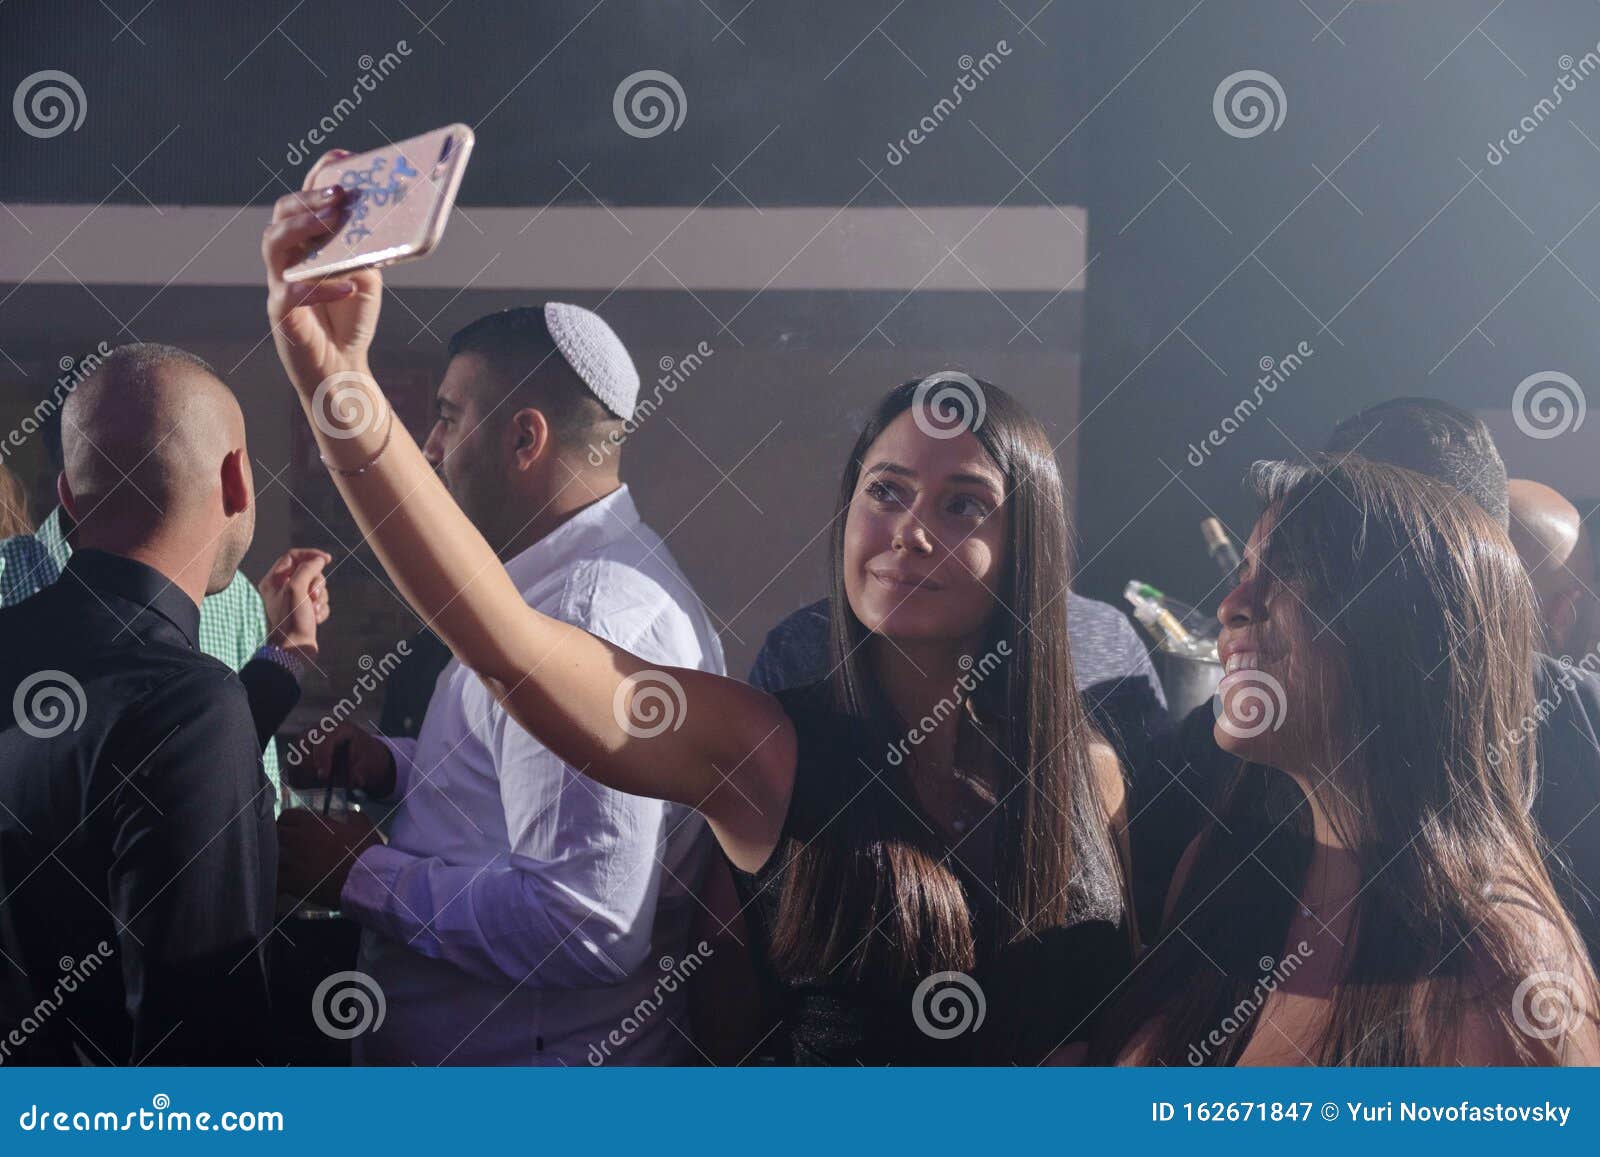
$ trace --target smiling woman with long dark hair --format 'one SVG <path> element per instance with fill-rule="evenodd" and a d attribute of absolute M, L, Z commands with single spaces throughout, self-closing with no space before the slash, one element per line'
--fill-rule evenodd
<path fill-rule="evenodd" d="M 1306 466 L 1259 463 L 1252 478 L 1265 510 L 1251 537 L 1241 581 L 1219 608 L 1225 666 L 1215 738 L 1242 763 L 1208 826 L 1184 856 L 1169 902 L 1166 923 L 1109 1017 L 1094 1050 L 1100 1059 L 1134 1064 L 1594 1064 L 1600 1058 L 1594 973 L 1549 880 L 1529 812 L 1535 767 L 1529 745 L 1503 742 L 1536 717 L 1530 673 L 1534 618 L 1529 582 L 1504 531 L 1468 498 L 1402 467 L 1327 458 Z"/>
<path fill-rule="evenodd" d="M 787 1038 L 778 1054 L 812 1062 L 854 1059 L 1038 1061 L 1086 1028 L 1088 1015 L 1126 968 L 1122 870 L 1107 827 L 1107 797 L 1120 794 L 1114 758 L 1096 742 L 1074 685 L 1063 595 L 1068 546 L 1061 475 L 1044 429 L 1007 393 L 986 382 L 924 389 L 913 380 L 885 395 L 848 456 L 832 527 L 832 674 L 816 685 L 780 695 L 799 735 L 799 772 L 780 848 L 756 874 L 736 873 L 763 973 Z M 976 973 L 966 996 L 951 988 L 950 1001 L 986 999 L 986 1028 L 949 1044 L 926 1032 L 941 996 L 930 988 L 911 1004 L 917 979 L 951 971 Z M 947 405 L 984 405 L 984 417 L 956 439 L 932 423 L 946 416 L 922 409 L 943 388 Z M 944 703 L 950 725 L 923 732 Z"/>
<path fill-rule="evenodd" d="M 689 804 L 705 816 L 750 900 L 748 917 L 781 1027 L 770 1048 L 779 1059 L 816 1063 L 1038 1062 L 1087 1030 L 1089 1016 L 1126 964 L 1121 874 L 1111 829 L 1124 798 L 1117 760 L 1088 725 L 1074 685 L 1065 621 L 1068 540 L 1060 473 L 1042 427 L 1002 390 L 956 375 L 891 391 L 850 455 L 839 497 L 833 555 L 838 668 L 827 682 L 777 699 L 737 681 L 690 669 L 657 670 L 627 650 L 531 609 L 398 423 L 360 421 L 389 411 L 366 362 L 382 295 L 375 270 L 312 286 L 287 284 L 281 274 L 337 225 L 339 194 L 319 192 L 281 198 L 264 242 L 273 335 L 347 505 L 408 601 L 503 701 L 513 718 L 573 767 L 612 789 Z M 346 404 L 328 408 L 318 386 L 337 379 Z"/>

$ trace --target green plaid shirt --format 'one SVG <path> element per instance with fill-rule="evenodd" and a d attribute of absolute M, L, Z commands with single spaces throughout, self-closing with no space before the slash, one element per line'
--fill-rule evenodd
<path fill-rule="evenodd" d="M 267 627 L 265 612 L 259 593 L 242 573 L 237 573 L 225 590 L 202 599 L 197 641 L 201 650 L 238 671 L 266 641 Z M 61 510 L 57 506 L 32 535 L 20 535 L 0 540 L 0 606 L 16 604 L 59 579 L 72 553 L 61 527 Z M 275 742 L 268 743 L 263 753 L 264 768 L 276 798 L 278 792 L 279 768 Z"/>

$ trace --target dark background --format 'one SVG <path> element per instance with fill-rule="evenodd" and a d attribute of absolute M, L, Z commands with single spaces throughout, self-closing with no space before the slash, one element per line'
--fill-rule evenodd
<path fill-rule="evenodd" d="M 356 150 L 459 119 L 475 126 L 479 148 L 461 193 L 464 206 L 763 206 L 1080 206 L 1088 213 L 1085 292 L 704 292 L 621 290 L 606 309 L 643 368 L 710 335 L 723 342 L 703 377 L 639 437 L 631 473 L 646 512 L 724 623 L 731 668 L 741 672 L 773 621 L 821 589 L 821 537 L 851 426 L 879 392 L 907 376 L 958 363 L 1019 392 L 1050 423 L 1075 482 L 1082 593 L 1114 600 L 1132 575 L 1204 604 L 1220 595 L 1195 525 L 1215 512 L 1242 538 L 1254 513 L 1237 484 L 1249 461 L 1316 450 L 1337 418 L 1387 396 L 1425 392 L 1483 412 L 1494 424 L 1513 474 L 1538 476 L 1582 500 L 1600 493 L 1590 423 L 1550 440 L 1523 435 L 1508 414 L 1514 388 L 1532 373 L 1558 371 L 1592 381 L 1600 273 L 1600 73 L 1586 79 L 1498 166 L 1484 156 L 1600 38 L 1600 5 L 1588 2 L 1270 0 L 1151 3 L 704 0 L 507 3 L 366 0 L 347 4 L 10 1 L 0 8 L 0 96 L 44 67 L 71 72 L 88 92 L 87 118 L 78 132 L 37 141 L 0 119 L 0 203 L 264 206 L 298 175 L 284 151 L 352 87 L 362 53 L 380 56 L 404 38 L 413 52 L 331 139 Z M 55 377 L 57 360 L 111 334 L 152 296 L 150 287 L 80 286 L 51 269 L 0 288 L 0 390 L 13 417 Z M 173 287 L 140 314 L 139 336 L 195 345 L 230 369 L 265 333 L 260 289 Z M 335 610 L 361 645 L 334 656 L 330 686 L 341 686 L 357 651 L 379 653 L 411 625 L 360 551 L 339 568 Z M 322 478 L 287 474 L 251 560 L 258 569 L 292 537 L 356 545 Z M 621 78 L 644 67 L 671 72 L 689 95 L 683 128 L 647 141 L 617 131 L 611 97 Z M 1282 127 L 1247 140 L 1222 132 L 1211 107 L 1219 81 L 1242 68 L 1271 72 L 1287 95 Z M 231 374 L 250 411 L 253 441 L 287 460 L 296 416 L 265 344 Z M 962 53 L 980 55 L 1004 38 L 1012 55 L 903 165 L 886 166 L 884 151 L 950 90 Z M 391 309 L 382 361 L 403 384 L 405 416 L 420 431 L 441 350 Z M 490 308 L 562 294 L 529 268 L 526 292 L 415 290 L 407 303 L 442 335 Z M 1305 340 L 1315 353 L 1197 467 L 1187 455 L 1251 393 L 1263 358 L 1279 359 Z M 741 310 L 737 347 L 712 322 Z M 16 239 L 16 218 L 0 211 L 0 252 Z"/>

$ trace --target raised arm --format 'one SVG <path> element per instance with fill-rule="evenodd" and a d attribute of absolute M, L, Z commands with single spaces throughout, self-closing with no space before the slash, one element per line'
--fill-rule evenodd
<path fill-rule="evenodd" d="M 479 674 L 520 724 L 568 763 L 616 790 L 689 804 L 705 814 L 731 859 L 748 868 L 762 864 L 777 840 L 793 783 L 795 744 L 792 728 L 776 699 L 736 681 L 690 669 L 661 669 L 586 632 L 528 608 L 490 546 L 452 500 L 407 431 L 394 416 L 368 365 L 368 351 L 379 317 L 383 280 L 374 269 L 319 283 L 287 283 L 282 273 L 337 228 L 345 207 L 340 189 L 306 191 L 279 199 L 261 245 L 269 279 L 268 311 L 277 348 L 345 503 L 402 594 L 461 661 Z"/>

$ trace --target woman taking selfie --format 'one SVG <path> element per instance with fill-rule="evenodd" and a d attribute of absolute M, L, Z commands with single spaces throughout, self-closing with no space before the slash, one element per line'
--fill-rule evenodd
<path fill-rule="evenodd" d="M 1594 974 L 1546 873 L 1528 809 L 1535 790 L 1531 744 L 1505 744 L 1535 713 L 1530 671 L 1534 620 L 1529 583 L 1505 532 L 1470 500 L 1420 474 L 1354 458 L 1311 465 L 1258 464 L 1252 477 L 1265 511 L 1254 528 L 1240 582 L 1219 607 L 1224 675 L 1215 740 L 1242 761 L 1210 823 L 1184 856 L 1169 896 L 1166 924 L 1106 1020 L 1093 1052 L 1100 1061 L 1138 1064 L 1381 1065 L 1593 1064 L 1600 1060 Z"/>
<path fill-rule="evenodd" d="M 528 731 L 570 764 L 611 789 L 685 803 L 702 811 L 733 868 L 776 1032 L 762 1047 L 780 1061 L 803 1063 L 1039 1062 L 1086 1032 L 1088 1017 L 1126 970 L 1128 946 L 1115 837 L 1123 791 L 1116 759 L 1090 728 L 1074 688 L 1062 593 L 1068 566 L 1063 487 L 1050 444 L 1039 424 L 1002 391 L 967 380 L 906 384 L 885 397 L 847 460 L 832 536 L 834 673 L 823 683 L 778 697 L 693 669 L 655 670 L 625 650 L 531 610 L 385 405 L 365 361 L 381 303 L 381 278 L 371 269 L 312 286 L 285 283 L 282 273 L 338 223 L 339 195 L 317 192 L 280 199 L 263 245 L 270 281 L 269 312 L 278 347 L 346 503 L 406 598 Z M 318 386 L 335 376 L 349 395 L 332 407 Z"/>

